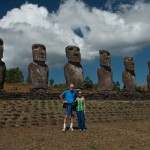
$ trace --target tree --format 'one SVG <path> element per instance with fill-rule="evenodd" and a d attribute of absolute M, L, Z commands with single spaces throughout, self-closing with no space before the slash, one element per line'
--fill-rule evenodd
<path fill-rule="evenodd" d="M 83 83 L 84 87 L 84 89 L 89 89 L 93 88 L 93 81 L 91 80 L 89 76 L 86 76 Z"/>
<path fill-rule="evenodd" d="M 55 83 L 54 79 L 50 79 L 49 82 L 51 87 L 53 87 L 54 83 Z"/>
<path fill-rule="evenodd" d="M 114 82 L 114 90 L 119 91 L 120 91 L 120 84 L 117 80 L 117 82 Z"/>
<path fill-rule="evenodd" d="M 23 83 L 24 81 L 24 77 L 22 72 L 17 66 L 16 68 L 12 68 L 8 70 L 6 70 L 5 82 L 8 83 Z"/>
<path fill-rule="evenodd" d="M 136 86 L 136 87 L 135 91 L 139 93 L 146 93 L 146 91 L 142 88 L 140 86 Z"/>

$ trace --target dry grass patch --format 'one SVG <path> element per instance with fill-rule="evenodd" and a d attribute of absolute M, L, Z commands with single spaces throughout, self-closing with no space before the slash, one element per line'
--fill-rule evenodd
<path fill-rule="evenodd" d="M 111 150 L 149 150 L 150 146 L 150 121 L 140 121 L 136 122 L 132 121 L 126 122 L 115 122 L 107 123 L 91 124 L 87 124 L 87 128 L 88 128 L 86 132 L 80 132 L 76 129 L 74 132 L 68 131 L 64 133 L 61 130 L 63 125 L 52 126 L 34 127 L 10 128 L 6 128 L 0 129 L 1 134 L 0 135 L 0 149 L 7 150 L 26 150 L 24 149 L 31 150 L 51 150 L 49 149 L 56 150 Z"/>

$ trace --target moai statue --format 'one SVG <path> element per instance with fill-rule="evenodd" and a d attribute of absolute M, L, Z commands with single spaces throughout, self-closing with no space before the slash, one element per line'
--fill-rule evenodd
<path fill-rule="evenodd" d="M 66 85 L 69 86 L 70 84 L 74 84 L 75 88 L 81 88 L 83 85 L 83 69 L 80 63 L 81 61 L 81 56 L 79 47 L 75 46 L 67 46 L 65 50 L 66 50 L 66 56 L 68 60 L 68 63 L 65 65 L 64 70 L 65 77 L 66 81 Z"/>
<path fill-rule="evenodd" d="M 147 76 L 147 91 L 150 92 L 150 60 L 146 63 L 148 63 L 149 73 Z"/>
<path fill-rule="evenodd" d="M 98 79 L 98 92 L 113 91 L 114 86 L 113 79 L 113 74 L 110 67 L 111 63 L 110 55 L 109 51 L 105 50 L 101 50 L 99 51 L 100 59 L 100 69 L 99 67 L 97 71 Z"/>
<path fill-rule="evenodd" d="M 6 71 L 6 67 L 5 63 L 1 60 L 3 57 L 3 49 L 4 51 L 3 46 L 3 41 L 4 40 L 0 39 L 0 91 L 4 91 L 4 87 L 5 77 Z"/>
<path fill-rule="evenodd" d="M 124 57 L 124 60 L 125 70 L 122 74 L 122 82 L 123 80 L 125 90 L 129 91 L 130 92 L 135 92 L 136 85 L 135 80 L 135 78 L 134 65 L 133 58 L 131 57 Z"/>
<path fill-rule="evenodd" d="M 48 87 L 48 67 L 45 63 L 46 59 L 46 47 L 44 45 L 40 44 L 33 44 L 32 47 L 33 62 L 29 64 L 28 69 L 28 77 L 30 92 L 46 92 Z"/>

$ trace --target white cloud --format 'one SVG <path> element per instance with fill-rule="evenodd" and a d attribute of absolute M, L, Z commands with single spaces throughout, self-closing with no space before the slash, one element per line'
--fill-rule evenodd
<path fill-rule="evenodd" d="M 45 45 L 47 49 L 47 63 L 50 69 L 57 67 L 63 67 L 67 60 L 65 54 L 65 47 L 70 44 L 79 46 L 81 50 L 82 58 L 84 60 L 89 60 L 93 59 L 98 56 L 99 56 L 98 51 L 100 49 L 106 49 L 110 51 L 112 55 L 130 55 L 134 54 L 144 47 L 150 45 L 150 33 L 149 35 L 150 27 L 150 3 L 145 3 L 141 1 L 137 1 L 134 5 L 119 5 L 119 11 L 115 12 L 116 13 L 102 10 L 97 8 L 89 8 L 81 1 L 72 0 L 68 0 L 61 4 L 59 9 L 55 12 L 51 13 L 44 7 L 40 7 L 37 5 L 27 3 L 23 4 L 20 8 L 15 8 L 7 12 L 6 16 L 3 17 L 0 21 L 0 37 L 4 39 L 5 49 L 4 57 L 3 59 L 8 67 L 13 67 L 18 66 L 24 70 L 27 70 L 28 63 L 32 62 L 32 55 L 31 50 L 32 44 L 37 43 L 41 43 Z M 78 36 L 74 31 L 77 29 L 79 30 L 83 37 Z M 112 5 L 109 2 L 108 7 Z"/>
<path fill-rule="evenodd" d="M 105 8 L 109 9 L 108 10 L 108 11 L 113 12 L 113 8 L 112 4 L 116 1 L 114 0 L 108 0 L 105 4 Z"/>

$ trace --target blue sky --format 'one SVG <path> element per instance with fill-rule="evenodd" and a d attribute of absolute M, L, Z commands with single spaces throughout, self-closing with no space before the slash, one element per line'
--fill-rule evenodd
<path fill-rule="evenodd" d="M 88 76 L 92 79 L 94 83 L 97 83 L 97 70 L 100 65 L 99 60 L 99 55 L 98 51 L 101 49 L 106 49 L 110 51 L 111 55 L 111 66 L 113 73 L 113 80 L 118 81 L 122 84 L 122 72 L 124 71 L 123 56 L 132 56 L 134 60 L 135 64 L 136 81 L 137 85 L 145 84 L 148 71 L 147 61 L 150 60 L 150 19 L 150 0 L 86 0 L 82 1 L 72 0 L 68 0 L 64 1 L 60 0 L 30 0 L 26 1 L 22 0 L 6 0 L 0 2 L 0 37 L 4 40 L 5 48 L 3 61 L 5 62 L 8 68 L 16 67 L 19 66 L 26 77 L 27 73 L 27 69 L 28 65 L 32 60 L 31 46 L 35 43 L 41 43 L 45 45 L 47 49 L 47 63 L 49 67 L 50 78 L 54 79 L 56 83 L 64 83 L 65 81 L 63 68 L 67 61 L 65 54 L 65 47 L 68 45 L 75 45 L 79 46 L 81 50 L 82 64 L 84 71 L 84 77 Z"/>

